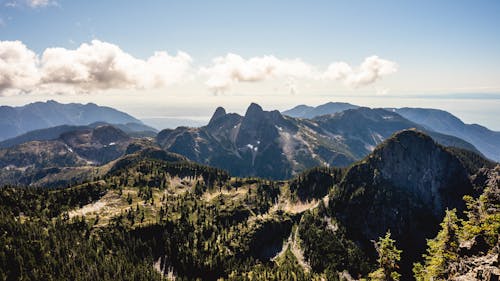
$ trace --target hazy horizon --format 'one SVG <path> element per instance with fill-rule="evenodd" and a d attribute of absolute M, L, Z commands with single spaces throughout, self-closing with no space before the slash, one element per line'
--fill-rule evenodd
<path fill-rule="evenodd" d="M 403 97 L 391 96 L 387 97 L 369 96 L 352 97 L 348 96 L 313 96 L 306 98 L 294 96 L 287 96 L 285 100 L 282 95 L 269 96 L 271 95 L 250 97 L 246 96 L 233 96 L 229 97 L 213 96 L 208 96 L 202 100 L 178 96 L 170 97 L 175 101 L 171 103 L 167 102 L 145 103 L 138 100 L 131 103 L 117 100 L 110 102 L 106 99 L 101 100 L 93 96 L 84 96 L 77 99 L 58 96 L 49 98 L 61 103 L 87 103 L 91 102 L 103 106 L 109 106 L 123 111 L 141 120 L 145 123 L 158 129 L 167 128 L 157 124 L 166 124 L 159 119 L 172 119 L 174 124 L 194 126 L 206 124 L 218 106 L 224 107 L 227 111 L 243 115 L 250 103 L 255 102 L 262 106 L 265 110 L 276 110 L 283 111 L 302 104 L 316 106 L 329 102 L 345 102 L 373 108 L 388 107 L 416 107 L 440 109 L 447 111 L 461 119 L 464 123 L 481 125 L 496 131 L 500 131 L 500 125 L 497 120 L 500 106 L 500 96 L 495 94 L 489 94 L 485 97 L 473 98 L 469 96 L 459 97 L 444 95 L 436 97 L 421 97 L 415 96 Z M 38 101 L 45 101 L 50 99 L 31 100 L 18 98 L 2 105 L 19 106 Z M 417 103 L 421 106 L 413 106 Z"/>

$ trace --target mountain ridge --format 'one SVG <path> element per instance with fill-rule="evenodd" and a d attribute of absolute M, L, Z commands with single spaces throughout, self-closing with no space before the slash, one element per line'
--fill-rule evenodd
<path fill-rule="evenodd" d="M 358 108 L 350 109 L 331 115 L 325 115 L 312 119 L 299 119 L 283 115 L 278 111 L 265 111 L 257 104 L 251 103 L 244 116 L 233 113 L 228 113 L 221 107 L 217 108 L 208 125 L 198 128 L 181 127 L 160 131 L 157 136 L 157 142 L 163 149 L 186 156 L 192 161 L 225 169 L 238 176 L 257 176 L 275 179 L 287 179 L 306 169 L 321 165 L 340 166 L 347 166 L 371 152 L 375 146 L 398 130 L 413 128 L 425 131 L 442 144 L 461 147 L 477 152 L 474 146 L 457 138 L 430 131 L 417 124 L 405 119 L 398 114 L 381 109 Z"/>
<path fill-rule="evenodd" d="M 434 132 L 457 137 L 466 141 L 472 144 L 487 157 L 495 161 L 500 161 L 500 132 L 496 132 L 478 124 L 466 124 L 457 117 L 446 111 L 438 109 L 428 108 L 412 108 L 410 107 L 396 108 L 389 107 L 383 109 L 397 113 L 405 118 L 422 126 L 426 129 Z M 288 110 L 283 111 L 283 114 L 295 117 L 314 119 L 323 115 L 329 115 L 341 112 L 337 107 L 345 103 L 338 103 L 330 102 L 325 104 L 314 107 L 305 105 L 301 105 Z M 354 108 L 360 107 L 358 105 L 346 104 Z"/>
<path fill-rule="evenodd" d="M 133 123 L 142 124 L 142 122 L 128 114 L 107 106 L 99 106 L 93 103 L 82 104 L 76 103 L 63 104 L 52 100 L 45 102 L 37 102 L 18 107 L 0 106 L 0 140 L 4 140 L 34 130 L 52 127 L 60 125 L 86 125 L 97 122 L 115 123 L 118 124 Z"/>

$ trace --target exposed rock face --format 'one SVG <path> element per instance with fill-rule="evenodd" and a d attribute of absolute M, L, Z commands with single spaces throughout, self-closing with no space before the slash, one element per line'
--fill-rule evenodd
<path fill-rule="evenodd" d="M 227 114 L 223 108 L 218 108 L 207 126 L 199 128 L 180 127 L 174 130 L 162 130 L 157 137 L 158 144 L 166 150 L 186 156 L 190 160 L 228 170 L 232 174 L 238 176 L 256 176 L 274 179 L 286 179 L 314 166 L 347 166 L 371 152 L 376 146 L 396 131 L 419 126 L 394 113 L 379 109 L 360 108 L 344 111 L 334 115 L 322 116 L 313 120 L 297 119 L 281 115 L 278 111 L 264 111 L 259 105 L 252 103 L 248 108 L 244 116 L 232 113 Z M 462 144 L 473 150 L 473 146 L 455 138 L 436 134 L 432 136 L 445 144 L 454 143 Z"/>
<path fill-rule="evenodd" d="M 406 130 L 396 134 L 375 149 L 373 153 L 351 168 L 347 173 L 330 202 L 334 212 L 339 218 L 348 227 L 348 231 L 370 251 L 374 250 L 369 240 L 375 240 L 383 235 L 389 228 L 395 239 L 402 245 L 404 270 L 410 272 L 411 264 L 407 261 L 414 260 L 421 255 L 425 248 L 425 239 L 434 237 L 437 232 L 437 227 L 443 216 L 446 209 L 456 208 L 461 211 L 465 207 L 462 197 L 468 194 L 473 194 L 474 190 L 466 169 L 457 158 L 443 147 L 435 143 L 430 137 L 414 130 Z"/>
<path fill-rule="evenodd" d="M 446 208 L 462 207 L 462 196 L 471 193 L 472 189 L 466 170 L 458 159 L 433 141 L 431 138 L 414 131 L 408 130 L 400 133 L 375 151 L 369 160 L 379 172 L 377 176 L 397 187 L 415 196 L 426 205 L 430 207 L 436 217 L 442 216 Z"/>
<path fill-rule="evenodd" d="M 294 129 L 293 123 L 287 120 L 277 111 L 269 112 L 263 111 L 259 105 L 251 103 L 244 117 L 233 113 L 226 114 L 224 109 L 218 108 L 207 126 L 200 128 L 192 128 L 180 127 L 174 130 L 165 130 L 159 133 L 157 139 L 159 144 L 165 149 L 185 156 L 191 160 L 225 169 L 235 175 L 258 176 L 269 178 L 285 178 L 291 175 L 291 168 L 278 142 L 279 136 L 277 127 L 280 125 L 289 129 Z"/>
<path fill-rule="evenodd" d="M 226 112 L 224 108 L 220 107 L 218 107 L 210 120 L 208 126 L 213 125 L 214 121 L 215 122 L 222 117 L 224 117 L 226 114 Z"/>

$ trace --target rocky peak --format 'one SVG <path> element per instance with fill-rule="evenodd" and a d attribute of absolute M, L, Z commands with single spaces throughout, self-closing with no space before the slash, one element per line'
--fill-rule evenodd
<path fill-rule="evenodd" d="M 436 216 L 442 215 L 447 207 L 458 207 L 462 202 L 462 196 L 466 194 L 470 191 L 471 187 L 466 170 L 458 159 L 439 145 L 434 142 L 432 138 L 416 130 L 406 130 L 396 134 L 376 149 L 370 158 L 371 163 L 380 173 L 380 177 L 391 182 L 394 186 L 402 188 L 415 195 L 426 204 L 432 207 L 433 211 Z"/>
<path fill-rule="evenodd" d="M 421 255 L 425 249 L 425 239 L 434 236 L 437 230 L 436 226 L 442 218 L 446 209 L 454 209 L 463 210 L 465 205 L 462 199 L 464 195 L 472 195 L 474 191 L 465 168 L 455 155 L 436 143 L 428 136 L 416 130 L 410 129 L 396 133 L 381 144 L 365 159 L 350 168 L 339 186 L 338 192 L 330 202 L 333 209 L 343 223 L 349 222 L 349 229 L 369 251 L 372 246 L 369 241 L 381 236 L 389 229 L 396 239 L 401 242 L 403 271 L 411 274 L 412 261 Z"/>
<path fill-rule="evenodd" d="M 251 103 L 249 107 L 248 107 L 244 117 L 246 118 L 244 119 L 253 119 L 262 117 L 264 114 L 264 112 L 261 106 L 255 103 Z"/>
<path fill-rule="evenodd" d="M 212 125 L 215 121 L 222 117 L 223 117 L 227 114 L 225 109 L 222 107 L 217 107 L 217 108 L 210 120 L 208 124 L 208 125 Z"/>

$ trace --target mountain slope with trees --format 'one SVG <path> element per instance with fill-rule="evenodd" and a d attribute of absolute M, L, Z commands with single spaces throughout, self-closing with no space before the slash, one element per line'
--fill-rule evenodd
<path fill-rule="evenodd" d="M 421 256 L 408 254 L 413 250 L 403 238 L 411 239 L 419 246 L 419 239 L 432 238 L 438 233 L 438 224 L 446 208 L 463 207 L 459 200 L 462 195 L 470 196 L 471 203 L 487 184 L 493 163 L 463 153 L 461 159 L 423 134 L 415 131 L 403 131 L 393 136 L 377 147 L 372 154 L 348 169 L 320 167 L 306 171 L 287 181 L 232 177 L 224 170 L 194 163 L 143 143 L 132 143 L 127 149 L 128 154 L 109 164 L 106 170 L 79 184 L 57 189 L 10 187 L 0 188 L 0 224 L 4 232 L 0 239 L 0 278 L 10 280 L 32 279 L 113 280 L 160 280 L 174 276 L 179 280 L 254 280 L 258 278 L 268 280 L 341 280 L 349 277 L 382 280 L 388 276 L 408 280 L 413 273 L 407 271 L 405 265 L 425 261 Z M 423 219 L 427 225 L 421 232 L 411 235 L 412 222 L 421 227 Z M 405 181 L 421 178 L 420 174 L 428 175 L 412 185 Z M 425 170 L 430 162 L 434 170 L 428 174 Z M 456 194 L 447 192 L 457 184 Z M 431 190 L 431 197 L 425 197 L 424 190 Z M 376 223 L 366 222 L 370 217 L 376 217 Z M 496 228 L 486 227 L 486 233 L 492 233 Z M 359 202 L 364 202 L 363 208 L 355 208 Z M 374 246 L 369 240 L 379 240 Z M 490 217 L 479 215 L 490 221 Z"/>

